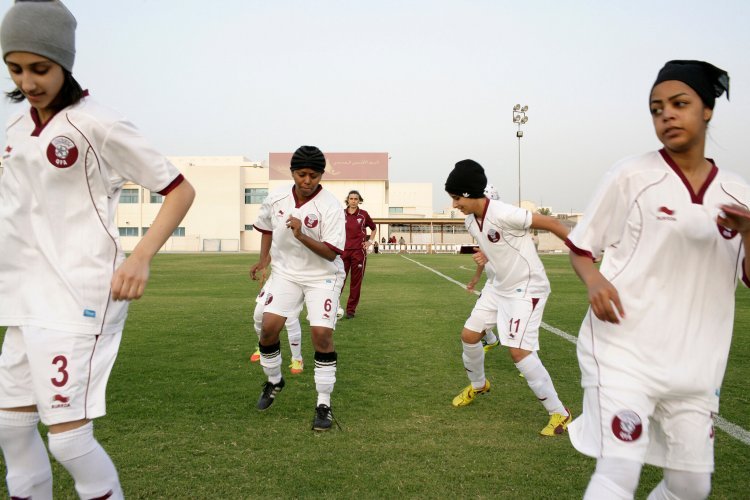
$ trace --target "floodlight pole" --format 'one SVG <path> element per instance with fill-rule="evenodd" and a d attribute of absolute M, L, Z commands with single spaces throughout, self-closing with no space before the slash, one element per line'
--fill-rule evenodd
<path fill-rule="evenodd" d="M 518 206 L 521 207 L 521 138 L 523 137 L 523 133 L 521 126 L 528 121 L 527 113 L 528 109 L 528 105 L 521 106 L 520 104 L 516 104 L 513 108 L 513 123 L 518 124 L 518 129 L 516 133 L 518 140 Z"/>

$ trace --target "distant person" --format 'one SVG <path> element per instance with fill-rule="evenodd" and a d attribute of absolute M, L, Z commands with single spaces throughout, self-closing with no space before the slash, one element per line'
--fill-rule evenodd
<path fill-rule="evenodd" d="M 307 310 L 315 361 L 314 378 L 318 395 L 312 429 L 316 431 L 328 431 L 332 424 L 331 396 L 336 379 L 337 354 L 334 348 L 333 333 L 336 323 L 339 298 L 345 278 L 344 266 L 341 257 L 346 238 L 344 214 L 337 199 L 319 184 L 325 171 L 326 160 L 322 152 L 315 146 L 300 146 L 292 156 L 290 166 L 294 185 L 279 188 L 270 193 L 263 203 L 254 227 L 262 233 L 260 260 L 249 269 L 253 279 L 260 279 L 259 274 L 270 264 L 272 268 L 272 283 L 266 287 L 266 296 L 259 347 L 261 354 L 260 363 L 268 378 L 257 403 L 258 410 L 267 410 L 285 385 L 281 372 L 281 356 L 279 334 L 287 318 L 297 315 L 305 303 Z"/>
<path fill-rule="evenodd" d="M 396 236 L 394 235 L 392 235 L 389 239 L 389 243 L 392 244 L 396 244 L 397 242 Z"/>
<path fill-rule="evenodd" d="M 464 367 L 471 383 L 452 400 L 453 407 L 461 407 L 472 403 L 476 396 L 490 392 L 490 382 L 485 378 L 484 363 L 485 351 L 481 342 L 488 325 L 497 324 L 501 344 L 509 348 L 509 353 L 517 368 L 524 376 L 530 388 L 549 414 L 549 422 L 539 433 L 545 436 L 555 436 L 563 433 L 572 417 L 559 398 L 549 374 L 536 353 L 539 348 L 539 329 L 550 288 L 545 272 L 530 237 L 530 229 L 546 229 L 564 240 L 569 230 L 556 219 L 487 198 L 484 192 L 487 182 L 483 167 L 473 160 L 464 160 L 457 163 L 447 179 L 445 189 L 453 200 L 453 207 L 466 215 L 465 224 L 470 235 L 478 242 L 479 248 L 473 257 L 476 264 L 485 265 L 489 262 L 496 272 L 491 287 L 483 290 L 483 300 L 478 302 L 461 333 Z"/>
<path fill-rule="evenodd" d="M 379 252 L 379 245 L 377 240 L 376 239 L 373 243 L 373 253 L 378 254 Z"/>
<path fill-rule="evenodd" d="M 152 258 L 170 237 L 193 203 L 194 190 L 177 169 L 148 143 L 138 130 L 119 114 L 93 100 L 73 77 L 76 19 L 60 1 L 17 1 L 7 12 L 0 27 L 0 46 L 15 89 L 6 94 L 12 102 L 28 101 L 30 107 L 10 117 L 6 130 L 7 143 L 2 161 L 5 173 L 0 177 L 0 325 L 7 326 L 0 356 L 0 440 L 6 469 L 7 497 L 15 498 L 52 499 L 52 470 L 47 450 L 72 477 L 77 494 L 82 498 L 123 499 L 119 477 L 111 458 L 96 439 L 92 420 L 106 415 L 106 386 L 117 356 L 130 301 L 141 298 L 147 286 Z M 164 196 L 164 202 L 147 232 L 127 257 L 120 243 L 115 215 L 122 188 L 128 180 Z M 48 429 L 48 450 L 44 444 L 38 428 L 40 420 Z"/>
<path fill-rule="evenodd" d="M 730 89 L 728 73 L 703 61 L 670 61 L 660 70 L 649 94 L 649 106 L 655 133 L 664 148 L 620 161 L 609 170 L 568 241 L 572 266 L 587 288 L 590 307 L 579 332 L 577 347 L 584 397 L 582 415 L 570 425 L 570 439 L 577 450 L 598 460 L 584 499 L 633 499 L 644 462 L 663 469 L 663 479 L 648 496 L 649 500 L 708 498 L 714 466 L 714 417 L 719 411 L 719 396 L 732 338 L 737 279 L 750 287 L 750 185 L 734 173 L 718 168 L 714 161 L 705 157 L 706 135 L 717 98 Z M 594 266 L 594 259 L 601 257 L 601 267 Z"/>
<path fill-rule="evenodd" d="M 386 244 L 386 239 L 387 238 L 383 237 L 381 239 L 381 244 Z"/>
<path fill-rule="evenodd" d="M 366 267 L 367 250 L 376 238 L 375 225 L 368 213 L 358 207 L 364 201 L 360 193 L 356 190 L 351 190 L 345 201 L 347 206 L 344 210 L 346 222 L 346 242 L 344 252 L 342 256 L 346 273 L 350 280 L 350 290 L 345 312 L 344 319 L 353 319 L 360 299 L 361 287 Z M 371 233 L 366 233 L 369 228 Z"/>

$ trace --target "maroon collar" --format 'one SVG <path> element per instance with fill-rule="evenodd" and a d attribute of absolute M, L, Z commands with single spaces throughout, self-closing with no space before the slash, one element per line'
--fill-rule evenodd
<path fill-rule="evenodd" d="M 688 180 L 681 169 L 674 161 L 668 153 L 663 147 L 659 152 L 664 160 L 682 181 L 689 193 L 693 204 L 703 204 L 703 198 L 709 186 L 718 173 L 718 168 L 713 160 L 714 159 L 706 158 L 711 163 L 712 168 L 700 189 L 696 194 L 693 190 Z"/>
<path fill-rule="evenodd" d="M 30 106 L 30 112 L 32 120 L 36 126 L 32 132 L 31 136 L 36 137 L 40 135 L 43 130 L 51 121 L 61 110 L 56 111 L 45 123 L 42 123 L 36 108 Z M 83 97 L 88 97 L 90 92 L 86 89 L 87 90 L 83 90 Z"/>
<path fill-rule="evenodd" d="M 314 193 L 311 195 L 309 199 L 303 202 L 299 202 L 301 201 L 297 198 L 295 187 L 296 186 L 292 186 L 292 192 L 295 203 L 295 208 L 299 208 L 317 196 L 322 190 L 322 186 L 319 184 L 316 189 Z"/>

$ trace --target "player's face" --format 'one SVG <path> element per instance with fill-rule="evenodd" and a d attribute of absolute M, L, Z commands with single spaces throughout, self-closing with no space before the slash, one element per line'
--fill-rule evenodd
<path fill-rule="evenodd" d="M 704 147 L 707 124 L 712 115 L 712 110 L 706 107 L 702 100 L 692 88 L 682 82 L 674 80 L 669 80 L 656 85 L 652 91 L 650 101 L 650 110 L 657 137 L 667 150 L 680 153 L 685 152 L 696 146 Z"/>
<path fill-rule="evenodd" d="M 36 109 L 42 121 L 46 122 L 54 113 L 50 106 L 62 88 L 65 79 L 62 67 L 56 63 L 42 56 L 26 52 L 11 52 L 6 56 L 5 61 L 14 84 L 20 89 L 32 107 Z"/>
<path fill-rule="evenodd" d="M 360 199 L 358 195 L 356 194 L 350 194 L 347 199 L 347 204 L 348 208 L 352 209 L 356 209 L 359 205 L 360 203 Z"/>
<path fill-rule="evenodd" d="M 312 196 L 317 188 L 322 177 L 322 173 L 309 168 L 300 168 L 292 171 L 292 176 L 295 183 L 295 190 L 298 198 L 302 200 L 307 200 Z"/>
<path fill-rule="evenodd" d="M 477 202 L 482 202 L 485 199 L 480 199 L 466 198 L 458 195 L 450 194 L 450 196 L 453 200 L 452 207 L 461 211 L 463 214 L 468 215 L 470 214 L 481 215 L 480 203 Z"/>

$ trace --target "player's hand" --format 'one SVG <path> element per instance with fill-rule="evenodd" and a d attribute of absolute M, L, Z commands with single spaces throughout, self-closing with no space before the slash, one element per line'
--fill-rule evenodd
<path fill-rule="evenodd" d="M 111 288 L 112 298 L 117 301 L 124 300 L 137 300 L 142 296 L 149 278 L 150 271 L 149 267 L 150 261 L 141 258 L 135 254 L 131 254 L 114 273 L 111 282 Z"/>
<path fill-rule="evenodd" d="M 262 262 L 260 261 L 250 267 L 249 274 L 252 280 L 264 282 L 266 277 L 267 262 Z"/>
<path fill-rule="evenodd" d="M 595 281 L 588 286 L 589 301 L 591 305 L 591 308 L 597 318 L 603 321 L 612 323 L 619 324 L 621 319 L 625 317 L 625 312 L 616 289 L 607 279 L 600 275 Z"/>
<path fill-rule="evenodd" d="M 475 289 L 475 287 L 479 280 L 478 278 L 472 278 L 468 284 L 467 282 L 466 288 L 468 292 L 473 292 Z"/>
<path fill-rule="evenodd" d="M 301 232 L 301 224 L 302 226 L 301 220 L 295 217 L 290 215 L 286 222 L 286 226 L 293 231 L 294 236 L 299 239 Z"/>
<path fill-rule="evenodd" d="M 481 250 L 477 249 L 476 248 L 475 252 L 472 257 L 476 264 L 484 266 L 488 261 L 487 257 L 486 256 Z"/>
<path fill-rule="evenodd" d="M 721 211 L 717 217 L 717 223 L 726 228 L 737 231 L 739 233 L 744 235 L 750 233 L 750 211 L 742 206 L 733 204 L 731 205 L 723 205 L 719 207 Z"/>

